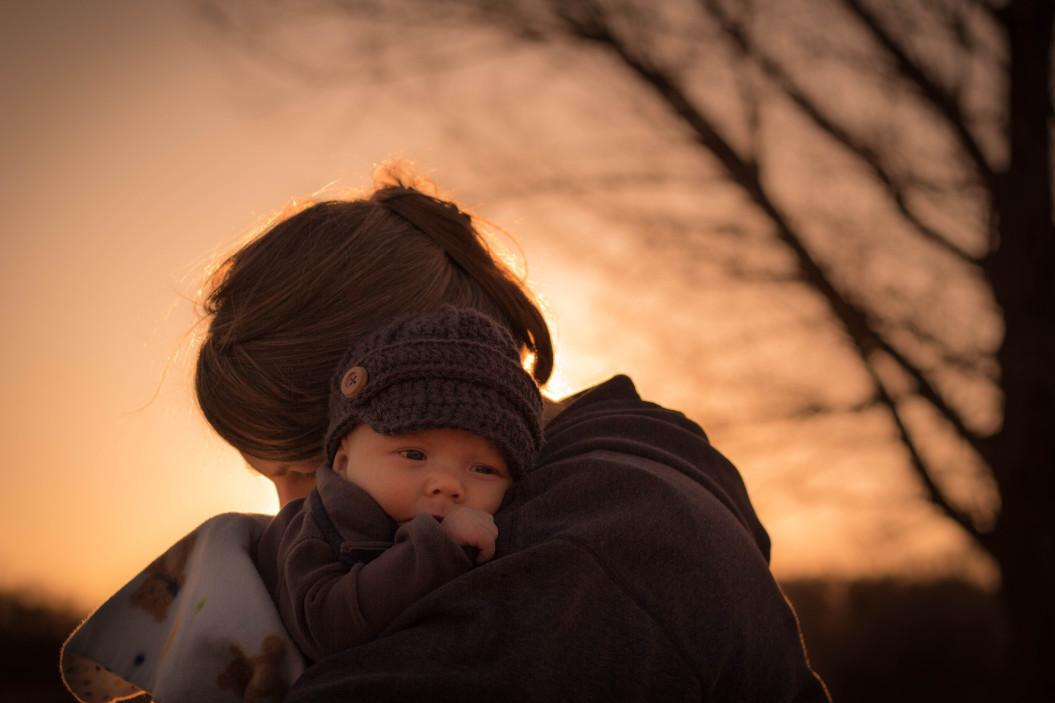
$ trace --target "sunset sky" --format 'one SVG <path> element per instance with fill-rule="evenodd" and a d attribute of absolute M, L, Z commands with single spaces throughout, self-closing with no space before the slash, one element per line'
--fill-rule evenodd
<path fill-rule="evenodd" d="M 410 157 L 453 192 L 514 233 L 528 258 L 530 279 L 553 310 L 561 341 L 557 388 L 577 388 L 628 371 L 651 398 L 678 406 L 704 389 L 658 379 L 655 351 L 639 338 L 606 347 L 597 340 L 615 335 L 609 304 L 617 295 L 613 278 L 579 267 L 573 231 L 589 231 L 586 215 L 546 218 L 526 199 L 489 203 L 494 184 L 473 173 L 459 139 L 429 116 L 435 111 L 450 113 L 453 105 L 423 102 L 405 110 L 417 84 L 359 85 L 354 109 L 342 91 L 289 88 L 278 92 L 225 52 L 184 6 L 175 2 L 43 0 L 0 4 L 0 88 L 3 96 L 0 165 L 6 220 L 0 240 L 3 396 L 0 453 L 5 480 L 0 499 L 0 587 L 34 589 L 84 608 L 95 606 L 170 544 L 210 515 L 226 510 L 273 511 L 277 504 L 269 484 L 248 471 L 238 456 L 200 421 L 190 391 L 188 365 L 194 350 L 185 340 L 193 322 L 192 296 L 202 267 L 269 213 L 330 184 L 365 186 L 371 165 L 392 155 Z M 773 447 L 780 447 L 785 467 L 816 463 L 821 453 L 805 438 L 780 435 L 776 424 L 750 434 L 721 416 L 747 403 L 727 389 L 715 390 L 709 417 L 695 417 L 742 470 L 775 541 L 774 564 L 778 574 L 863 569 L 858 530 L 831 508 L 802 515 L 764 487 L 780 478 Z M 959 547 L 962 539 L 920 510 L 906 519 L 922 526 L 905 552 L 923 559 Z M 844 446 L 824 453 L 833 485 L 849 465 L 860 482 L 866 463 L 890 464 L 882 450 L 865 458 Z M 634 256 L 614 242 L 600 255 L 630 267 Z M 888 502 L 913 493 L 910 488 L 885 495 Z M 659 324 L 684 324 L 674 312 Z"/>

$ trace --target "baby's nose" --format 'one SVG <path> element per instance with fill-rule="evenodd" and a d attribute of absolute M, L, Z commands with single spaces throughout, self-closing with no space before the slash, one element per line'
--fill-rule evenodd
<path fill-rule="evenodd" d="M 447 496 L 452 499 L 457 500 L 461 498 L 463 491 L 461 484 L 455 477 L 447 474 L 440 474 L 433 477 L 428 485 L 427 492 L 430 496 L 438 497 L 443 496 Z"/>

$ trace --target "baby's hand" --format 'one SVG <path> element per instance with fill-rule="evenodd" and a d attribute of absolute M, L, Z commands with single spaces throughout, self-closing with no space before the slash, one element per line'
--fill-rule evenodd
<path fill-rule="evenodd" d="M 479 565 L 490 560 L 495 554 L 495 541 L 498 535 L 498 530 L 494 522 L 493 516 L 487 512 L 462 506 L 456 506 L 443 520 L 441 524 L 455 542 L 461 545 L 466 545 L 474 547 L 479 550 L 476 561 Z"/>

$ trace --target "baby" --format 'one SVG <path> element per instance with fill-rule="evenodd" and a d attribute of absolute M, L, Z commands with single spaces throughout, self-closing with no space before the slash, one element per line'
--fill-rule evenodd
<path fill-rule="evenodd" d="M 346 354 L 331 385 L 330 422 L 324 445 L 328 461 L 317 470 L 317 487 L 307 499 L 290 502 L 274 518 L 255 547 L 253 558 L 291 635 L 306 656 L 312 660 L 371 639 L 413 602 L 450 580 L 493 557 L 498 533 L 493 517 L 511 483 L 535 463 L 541 446 L 541 396 L 509 334 L 482 313 L 445 306 L 436 312 L 402 318 L 357 342 Z"/>

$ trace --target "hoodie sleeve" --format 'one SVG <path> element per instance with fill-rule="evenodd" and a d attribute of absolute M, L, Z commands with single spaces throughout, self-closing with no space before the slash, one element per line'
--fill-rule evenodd
<path fill-rule="evenodd" d="M 426 514 L 419 515 L 397 531 L 393 542 L 380 549 L 373 543 L 377 556 L 351 564 L 340 561 L 303 507 L 295 519 L 288 524 L 277 545 L 270 547 L 274 558 L 257 557 L 262 572 L 272 571 L 275 575 L 268 580 L 284 622 L 294 640 L 307 658 L 316 660 L 372 639 L 412 603 L 442 584 L 471 569 L 473 565 L 460 546 L 450 539 L 436 520 Z M 344 543 L 341 551 L 355 551 L 355 543 Z M 267 542 L 262 540 L 263 551 L 268 551 Z"/>
<path fill-rule="evenodd" d="M 641 401 L 628 378 L 618 377 L 580 397 L 547 427 L 546 443 L 538 466 L 515 484 L 495 520 L 499 530 L 497 558 L 454 579 L 410 606 L 376 639 L 310 666 L 290 692 L 288 701 L 413 699 L 423 701 L 453 700 L 706 701 L 828 701 L 826 689 L 809 667 L 794 614 L 769 571 L 769 540 L 752 507 L 739 473 L 708 441 L 702 430 L 678 413 Z"/>

